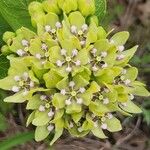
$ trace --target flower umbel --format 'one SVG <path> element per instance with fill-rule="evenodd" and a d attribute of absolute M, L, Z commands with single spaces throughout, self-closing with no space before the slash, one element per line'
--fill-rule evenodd
<path fill-rule="evenodd" d="M 107 138 L 103 131 L 115 132 L 120 131 L 122 127 L 117 115 L 119 113 L 126 115 L 130 115 L 136 113 L 141 113 L 141 109 L 134 103 L 135 96 L 150 96 L 150 93 L 146 90 L 145 85 L 137 80 L 138 73 L 138 69 L 128 64 L 139 46 L 135 46 L 127 50 L 125 44 L 129 37 L 129 33 L 125 31 L 119 32 L 115 34 L 109 39 L 108 34 L 102 27 L 98 25 L 98 19 L 95 15 L 95 0 L 46 0 L 43 2 L 32 2 L 29 6 L 29 12 L 31 16 L 32 25 L 37 29 L 37 33 L 23 27 L 17 30 L 16 33 L 6 32 L 3 37 L 6 44 L 2 48 L 2 53 L 7 54 L 10 61 L 10 66 L 7 77 L 0 80 L 0 88 L 6 90 L 12 91 L 12 95 L 4 99 L 5 102 L 22 103 L 26 101 L 27 105 L 26 109 L 32 111 L 27 120 L 27 126 L 31 123 L 36 126 L 35 137 L 35 141 L 41 141 L 48 137 L 53 132 L 54 136 L 50 144 L 51 145 L 62 135 L 65 128 L 72 135 L 76 137 L 82 137 L 91 132 L 96 136 L 101 139 Z"/>

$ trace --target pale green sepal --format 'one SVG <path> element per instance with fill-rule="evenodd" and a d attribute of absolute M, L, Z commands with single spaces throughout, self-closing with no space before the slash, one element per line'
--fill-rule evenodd
<path fill-rule="evenodd" d="M 48 112 L 48 110 L 44 112 L 39 112 L 38 110 L 35 114 L 35 117 L 33 121 L 32 122 L 33 125 L 38 126 L 43 126 L 47 124 L 51 119 L 48 115 L 49 110 Z"/>
<path fill-rule="evenodd" d="M 55 88 L 58 82 L 62 80 L 62 77 L 57 73 L 58 72 L 53 69 L 51 69 L 48 73 L 44 74 L 43 78 L 45 82 L 47 88 Z"/>
<path fill-rule="evenodd" d="M 65 107 L 65 100 L 69 99 L 68 98 L 68 96 L 63 95 L 59 93 L 56 93 L 53 98 L 52 102 L 55 107 L 60 109 Z"/>
<path fill-rule="evenodd" d="M 99 127 L 95 128 L 94 127 L 91 131 L 95 136 L 101 139 L 106 139 L 107 137 L 104 133 L 102 129 Z"/>
<path fill-rule="evenodd" d="M 126 103 L 126 106 L 122 105 L 119 105 L 121 109 L 122 109 L 127 112 L 130 113 L 136 114 L 137 113 L 141 113 L 142 111 L 139 107 L 132 102 L 133 101 L 128 100 Z"/>
<path fill-rule="evenodd" d="M 31 124 L 35 116 L 35 111 L 33 111 L 28 117 L 26 124 L 26 128 L 27 127 L 30 125 L 30 122 Z"/>
<path fill-rule="evenodd" d="M 115 63 L 115 65 L 122 66 L 126 66 L 126 65 L 133 56 L 135 53 L 138 47 L 139 46 L 135 46 L 130 49 L 124 51 L 120 54 L 124 55 L 124 59 L 120 60 L 117 60 Z"/>
<path fill-rule="evenodd" d="M 133 88 L 131 88 L 131 93 L 138 96 L 143 96 L 147 97 L 150 96 L 150 92 L 142 85 L 137 85 L 133 83 L 132 86 L 133 84 Z"/>
<path fill-rule="evenodd" d="M 63 133 L 64 128 L 63 130 L 64 126 L 64 120 L 63 119 L 59 119 L 55 124 L 55 134 L 51 142 L 50 141 L 50 145 L 52 145 L 56 142 L 59 137 L 60 139 L 60 137 Z"/>
<path fill-rule="evenodd" d="M 78 123 L 80 119 L 81 119 L 83 115 L 83 111 L 82 111 L 78 113 L 71 114 L 72 118 L 75 123 Z"/>
<path fill-rule="evenodd" d="M 50 133 L 47 128 L 47 125 L 43 126 L 40 126 L 36 127 L 35 134 L 35 140 L 38 142 L 44 140 Z"/>
<path fill-rule="evenodd" d="M 104 122 L 107 124 L 107 130 L 111 132 L 116 132 L 122 130 L 122 127 L 120 122 L 117 118 L 113 117 L 112 119 L 108 119 Z"/>
<path fill-rule="evenodd" d="M 10 90 L 11 91 L 13 86 L 16 85 L 16 82 L 13 78 L 13 76 L 8 76 L 5 78 L 0 80 L 0 88 L 6 90 Z"/>
<path fill-rule="evenodd" d="M 123 32 L 119 32 L 114 35 L 112 35 L 114 36 L 110 39 L 113 40 L 115 45 L 118 46 L 124 45 L 128 39 L 129 37 L 129 32 L 125 31 L 121 31 Z"/>
<path fill-rule="evenodd" d="M 40 95 L 37 94 L 33 96 L 28 102 L 26 108 L 27 110 L 31 109 L 30 110 L 38 109 L 41 104 L 42 104 L 42 101 L 40 99 Z"/>
<path fill-rule="evenodd" d="M 27 100 L 25 96 L 23 96 L 23 91 L 21 91 L 11 96 L 5 98 L 4 101 L 4 102 L 11 103 L 22 103 L 26 101 Z"/>

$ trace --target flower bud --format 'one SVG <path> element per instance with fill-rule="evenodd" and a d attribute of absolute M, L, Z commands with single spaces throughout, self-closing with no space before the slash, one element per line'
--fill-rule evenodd
<path fill-rule="evenodd" d="M 1 51 L 3 55 L 7 55 L 12 53 L 7 45 L 4 45 L 1 49 Z"/>
<path fill-rule="evenodd" d="M 92 21 L 93 22 L 98 26 L 99 25 L 99 21 L 97 16 L 93 15 L 94 16 L 89 17 L 89 25 Z"/>
<path fill-rule="evenodd" d="M 29 9 L 28 7 L 29 11 L 30 16 L 31 14 L 31 21 L 33 26 L 36 27 L 37 22 L 40 22 L 40 20 L 43 16 L 44 15 L 45 15 L 42 4 L 38 2 L 33 2 L 29 5 Z"/>
<path fill-rule="evenodd" d="M 15 37 L 15 33 L 11 32 L 5 32 L 3 35 L 3 41 L 7 43 L 9 40 Z"/>
<path fill-rule="evenodd" d="M 68 14 L 69 13 L 72 11 L 73 11 L 77 10 L 78 6 L 77 5 L 77 0 L 58 0 L 58 5 L 64 12 Z"/>
<path fill-rule="evenodd" d="M 57 0 L 48 0 L 43 2 L 43 7 L 46 12 L 52 12 L 58 14 L 62 13 L 61 12 L 57 4 Z"/>
<path fill-rule="evenodd" d="M 28 8 L 29 9 L 29 13 L 31 16 L 38 13 L 44 13 L 43 7 L 41 3 L 37 2 L 34 2 L 30 3 L 30 4 Z"/>
<path fill-rule="evenodd" d="M 95 1 L 93 0 L 78 0 L 78 4 L 79 10 L 83 15 L 83 16 L 87 16 L 92 15 L 95 13 Z"/>

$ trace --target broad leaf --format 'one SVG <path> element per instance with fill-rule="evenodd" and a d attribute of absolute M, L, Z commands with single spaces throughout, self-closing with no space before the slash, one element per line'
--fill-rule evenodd
<path fill-rule="evenodd" d="M 101 21 L 105 15 L 106 13 L 106 0 L 95 0 L 96 9 L 96 13 L 95 14 L 100 20 Z"/>
<path fill-rule="evenodd" d="M 18 28 L 23 27 L 21 26 L 27 27 L 31 29 L 33 29 L 31 24 L 30 17 L 28 11 L 28 4 L 34 0 L 1 0 L 0 3 L 0 11 L 2 15 L 4 18 L 12 28 L 13 30 L 17 30 Z M 37 1 L 41 1 L 43 0 L 39 0 Z"/>
<path fill-rule="evenodd" d="M 5 56 L 1 55 L 0 56 L 0 79 L 1 79 L 7 76 L 7 74 L 9 67 L 10 66 L 9 61 Z"/>

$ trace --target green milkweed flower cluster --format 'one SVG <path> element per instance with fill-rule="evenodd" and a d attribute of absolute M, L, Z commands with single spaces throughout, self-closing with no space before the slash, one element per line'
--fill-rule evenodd
<path fill-rule="evenodd" d="M 7 90 L 12 91 L 12 95 L 4 99 L 5 102 L 18 103 L 27 103 L 26 109 L 32 111 L 27 120 L 27 126 L 31 123 L 36 126 L 35 135 L 36 141 L 44 140 L 50 133 L 54 133 L 54 137 L 50 144 L 52 145 L 63 133 L 64 129 L 68 130 L 70 134 L 76 137 L 82 137 L 91 132 L 97 137 L 101 139 L 108 138 L 104 133 L 106 129 L 110 132 L 115 132 L 122 129 L 121 123 L 117 118 L 116 112 L 120 112 L 124 115 L 130 115 L 134 113 L 140 113 L 141 109 L 133 103 L 134 96 L 149 96 L 150 94 L 145 88 L 144 84 L 136 80 L 138 73 L 137 69 L 128 63 L 136 51 L 138 46 L 125 50 L 125 44 L 129 37 L 129 33 L 125 31 L 117 33 L 109 38 L 109 34 L 98 24 L 98 20 L 95 15 L 95 5 L 94 0 L 47 0 L 42 3 L 36 2 L 32 2 L 29 6 L 29 12 L 31 16 L 32 25 L 37 29 L 36 33 L 24 27 L 18 29 L 15 33 L 7 32 L 4 34 L 3 39 L 6 43 L 2 48 L 2 53 L 5 54 L 10 61 L 10 67 L 7 78 L 0 80 L 0 88 Z"/>

